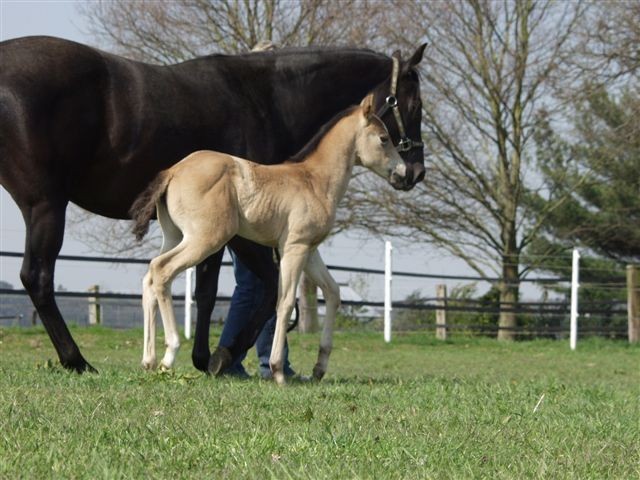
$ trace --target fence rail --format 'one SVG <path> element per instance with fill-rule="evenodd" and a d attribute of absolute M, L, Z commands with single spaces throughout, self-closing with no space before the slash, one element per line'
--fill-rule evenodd
<path fill-rule="evenodd" d="M 471 298 L 420 298 L 419 303 L 407 302 L 391 302 L 397 320 L 405 312 L 428 315 L 434 314 L 429 323 L 418 322 L 411 329 L 434 329 L 446 332 L 451 331 L 478 332 L 482 334 L 495 333 L 501 330 L 510 330 L 524 336 L 559 336 L 567 333 L 569 328 L 570 302 L 520 302 L 509 304 L 489 304 L 485 301 Z M 581 303 L 581 317 L 583 321 L 580 331 L 581 335 L 590 334 L 612 336 L 621 336 L 626 329 L 623 320 L 627 315 L 627 302 L 620 300 L 594 301 Z M 512 327 L 502 327 L 492 324 L 478 324 L 468 321 L 474 319 L 466 317 L 464 322 L 460 320 L 445 324 L 437 323 L 435 317 L 436 312 L 448 314 L 454 317 L 458 315 L 476 315 L 495 316 L 505 312 L 515 313 L 523 318 L 533 318 L 538 319 L 527 325 Z M 102 303 L 111 302 L 110 307 L 117 301 L 137 303 L 126 303 L 132 310 L 141 311 L 139 304 L 142 295 L 133 293 L 57 291 L 55 296 L 61 299 L 86 299 L 90 302 L 98 298 Z M 415 272 L 393 271 L 392 276 L 397 277 L 422 278 L 426 279 L 498 282 L 499 278 L 459 275 L 438 275 Z M 60 255 L 58 260 L 69 261 L 133 264 L 148 264 L 149 259 L 93 256 Z M 385 301 L 364 301 L 343 300 L 342 305 L 353 312 L 360 308 L 384 309 Z M 386 270 L 332 265 L 327 265 L 330 270 L 365 274 L 384 275 Z M 570 282 L 570 277 L 538 277 L 523 279 L 522 282 L 535 282 L 543 284 Z M 27 298 L 27 292 L 21 289 L 0 289 L 0 297 Z M 23 313 L 13 315 L 7 314 L 6 309 L 0 308 L 0 322 L 29 316 Z M 19 258 L 24 255 L 19 252 L 0 251 L 0 256 Z M 230 302 L 229 296 L 218 296 L 218 305 Z M 183 295 L 173 295 L 174 302 L 184 304 L 185 299 Z M 396 325 L 394 329 L 406 329 L 406 325 Z M 613 325 L 602 326 L 604 318 Z M 231 262 L 223 262 L 222 266 L 231 266 Z M 317 299 L 320 306 L 324 303 L 322 299 Z"/>

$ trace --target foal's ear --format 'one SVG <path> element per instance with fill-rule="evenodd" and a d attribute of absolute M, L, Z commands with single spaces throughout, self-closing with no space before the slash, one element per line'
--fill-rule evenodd
<path fill-rule="evenodd" d="M 373 113 L 373 104 L 374 98 L 373 94 L 369 94 L 362 100 L 361 104 L 363 115 L 367 120 L 370 118 Z"/>

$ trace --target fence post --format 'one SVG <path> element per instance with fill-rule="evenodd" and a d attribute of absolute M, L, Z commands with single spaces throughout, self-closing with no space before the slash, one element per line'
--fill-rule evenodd
<path fill-rule="evenodd" d="M 187 340 L 191 338 L 191 330 L 192 318 L 191 314 L 193 301 L 192 298 L 192 280 L 195 268 L 190 266 L 186 271 L 185 296 L 185 300 L 184 331 L 184 335 Z"/>
<path fill-rule="evenodd" d="M 392 303 L 391 299 L 392 267 L 392 246 L 390 241 L 385 241 L 385 274 L 384 309 L 384 339 L 388 344 L 391 340 L 391 321 Z"/>
<path fill-rule="evenodd" d="M 571 292 L 571 302 L 570 325 L 570 349 L 575 351 L 577 342 L 577 331 L 578 309 L 579 270 L 579 261 L 580 255 L 578 249 L 574 248 L 572 256 L 572 269 Z"/>
<path fill-rule="evenodd" d="M 317 285 L 303 272 L 299 285 L 299 298 L 300 316 L 298 328 L 301 333 L 310 333 L 317 332 L 319 323 L 318 322 L 317 288 Z"/>
<path fill-rule="evenodd" d="M 88 321 L 89 325 L 99 325 L 101 322 L 101 311 L 99 299 L 99 285 L 93 285 L 87 290 L 95 295 L 88 297 Z"/>
<path fill-rule="evenodd" d="M 436 305 L 436 338 L 440 340 L 447 340 L 446 315 L 447 293 L 446 284 L 438 284 L 436 287 L 436 298 L 437 296 Z"/>
<path fill-rule="evenodd" d="M 638 343 L 640 340 L 640 271 L 637 265 L 627 265 L 627 286 L 628 308 L 628 339 L 629 343 Z"/>

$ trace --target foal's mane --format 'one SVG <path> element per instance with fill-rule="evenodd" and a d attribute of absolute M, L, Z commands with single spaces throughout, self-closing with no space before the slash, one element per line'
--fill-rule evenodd
<path fill-rule="evenodd" d="M 319 130 L 302 149 L 285 161 L 288 163 L 300 163 L 307 157 L 316 150 L 321 140 L 340 120 L 348 116 L 356 110 L 360 105 L 353 105 L 335 115 L 334 117 L 322 126 Z"/>

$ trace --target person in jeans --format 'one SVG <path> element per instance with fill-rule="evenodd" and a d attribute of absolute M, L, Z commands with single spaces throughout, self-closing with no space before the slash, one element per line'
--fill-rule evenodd
<path fill-rule="evenodd" d="M 231 300 L 229 311 L 219 341 L 219 346 L 230 348 L 237 336 L 250 319 L 262 298 L 263 292 L 262 281 L 238 259 L 231 249 L 229 249 L 232 259 L 236 284 Z M 276 316 L 275 312 L 266 323 L 258 337 L 255 345 L 259 363 L 259 373 L 262 378 L 267 379 L 271 378 L 269 360 L 276 323 Z M 242 363 L 246 356 L 246 352 L 222 372 L 223 374 L 245 378 L 249 377 Z M 288 344 L 285 344 L 285 352 L 284 373 L 288 376 L 296 375 L 290 365 L 288 357 Z"/>

